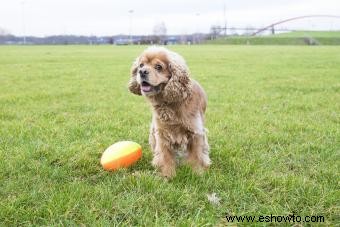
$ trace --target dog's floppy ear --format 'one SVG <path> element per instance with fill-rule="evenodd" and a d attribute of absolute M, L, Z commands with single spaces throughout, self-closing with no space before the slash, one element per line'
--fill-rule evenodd
<path fill-rule="evenodd" d="M 131 67 L 131 77 L 129 82 L 128 87 L 131 93 L 138 95 L 142 95 L 141 93 L 141 89 L 139 84 L 138 84 L 136 79 L 137 75 L 137 72 L 139 59 L 138 57 L 133 63 Z"/>
<path fill-rule="evenodd" d="M 171 74 L 171 78 L 170 79 L 166 85 L 163 92 L 163 97 L 166 101 L 170 103 L 173 102 L 178 102 L 182 101 L 188 97 L 191 93 L 191 82 L 189 76 L 189 70 L 183 58 L 179 56 L 177 54 L 175 55 L 167 57 L 169 58 L 169 63 L 168 67 Z"/>

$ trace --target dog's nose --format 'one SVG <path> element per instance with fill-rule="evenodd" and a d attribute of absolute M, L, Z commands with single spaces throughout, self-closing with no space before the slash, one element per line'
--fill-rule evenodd
<path fill-rule="evenodd" d="M 139 69 L 139 73 L 142 79 L 143 77 L 145 79 L 149 73 L 148 71 L 144 69 L 144 71 L 142 68 L 140 71 Z"/>

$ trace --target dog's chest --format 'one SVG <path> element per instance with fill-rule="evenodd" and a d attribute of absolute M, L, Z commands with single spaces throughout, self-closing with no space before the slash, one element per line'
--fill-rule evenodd
<path fill-rule="evenodd" d="M 161 123 L 171 125 L 178 124 L 181 117 L 180 115 L 179 117 L 179 113 L 172 108 L 170 108 L 166 106 L 161 106 L 156 108 L 156 114 L 157 118 Z"/>
<path fill-rule="evenodd" d="M 188 145 L 192 139 L 195 134 L 203 134 L 203 123 L 201 117 L 197 114 L 191 114 L 187 111 L 181 111 L 165 106 L 156 108 L 153 118 L 157 130 L 161 131 L 162 137 L 170 144 L 172 151 L 178 154 L 185 154 L 188 148 Z"/>
<path fill-rule="evenodd" d="M 180 130 L 176 133 L 174 133 L 170 135 L 171 139 L 170 138 L 170 143 L 171 145 L 174 150 L 186 150 L 189 142 L 190 136 L 188 133 L 181 133 Z M 174 131 L 176 131 L 175 129 Z"/>

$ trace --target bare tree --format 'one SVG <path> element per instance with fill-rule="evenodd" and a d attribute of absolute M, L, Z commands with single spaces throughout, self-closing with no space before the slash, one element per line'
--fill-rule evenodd
<path fill-rule="evenodd" d="M 253 32 L 254 31 L 256 30 L 253 26 L 249 25 L 247 26 L 246 26 L 245 30 L 243 34 L 243 35 L 250 36 Z"/>
<path fill-rule="evenodd" d="M 222 30 L 221 26 L 219 25 L 213 25 L 210 27 L 210 31 L 211 39 L 216 39 L 220 34 Z"/>
<path fill-rule="evenodd" d="M 231 27 L 230 30 L 230 32 L 229 33 L 234 36 L 237 36 L 238 34 L 238 32 L 236 28 L 235 27 Z"/>
<path fill-rule="evenodd" d="M 162 22 L 160 23 L 155 25 L 153 29 L 154 38 L 154 42 L 160 44 L 165 44 L 166 34 L 167 34 L 167 30 L 166 26 L 164 22 Z"/>

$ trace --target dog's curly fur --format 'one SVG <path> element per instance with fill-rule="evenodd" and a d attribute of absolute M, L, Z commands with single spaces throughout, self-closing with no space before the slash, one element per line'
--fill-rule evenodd
<path fill-rule="evenodd" d="M 196 171 L 200 172 L 208 167 L 211 162 L 209 156 L 209 146 L 207 140 L 206 130 L 204 127 L 204 115 L 207 103 L 207 98 L 205 93 L 201 86 L 195 81 L 189 77 L 189 71 L 184 59 L 176 53 L 162 47 L 149 47 L 134 62 L 131 69 L 131 78 L 129 82 L 129 89 L 132 93 L 145 96 L 152 106 L 153 114 L 149 138 L 150 145 L 154 155 L 152 163 L 155 167 L 160 169 L 163 176 L 172 178 L 175 174 L 176 160 L 176 154 L 184 155 L 187 161 Z M 143 76 L 143 72 L 148 73 Z"/>

